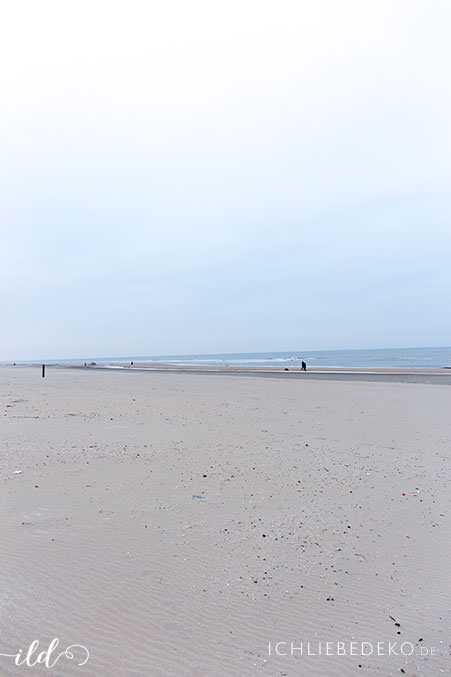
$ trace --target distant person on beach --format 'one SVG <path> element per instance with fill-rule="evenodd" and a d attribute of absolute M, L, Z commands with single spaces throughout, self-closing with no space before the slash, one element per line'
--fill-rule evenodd
<path fill-rule="evenodd" d="M 306 371 L 306 362 L 304 361 L 302 361 L 301 365 L 301 369 L 304 371 Z"/>

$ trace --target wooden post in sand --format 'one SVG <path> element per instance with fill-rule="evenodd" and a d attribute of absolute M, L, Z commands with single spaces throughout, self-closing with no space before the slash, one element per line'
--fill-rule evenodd
<path fill-rule="evenodd" d="M 46 377 L 45 376 L 45 364 L 42 364 L 42 378 Z"/>

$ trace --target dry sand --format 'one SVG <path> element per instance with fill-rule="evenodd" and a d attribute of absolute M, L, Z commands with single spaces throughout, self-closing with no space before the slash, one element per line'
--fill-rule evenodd
<path fill-rule="evenodd" d="M 449 425 L 451 387 L 439 384 L 373 383 L 224 375 L 60 369 L 48 369 L 44 380 L 37 368 L 2 367 L 0 373 L 2 400 L 1 612 L 0 653 L 14 653 L 38 638 L 43 649 L 57 636 L 63 648 L 74 643 L 87 646 L 91 656 L 83 668 L 63 657 L 54 668 L 15 666 L 11 658 L 0 656 L 0 676 L 44 674 L 109 676 L 224 675 L 309 676 L 386 675 L 434 676 L 450 673 L 451 539 L 451 463 Z M 290 653 L 290 642 L 315 654 L 328 640 L 331 653 L 337 653 L 337 642 L 345 642 L 347 656 L 275 656 L 276 642 L 281 653 Z M 350 655 L 350 641 L 373 643 L 373 656 Z M 378 641 L 386 655 L 392 642 L 392 656 L 375 656 Z"/>

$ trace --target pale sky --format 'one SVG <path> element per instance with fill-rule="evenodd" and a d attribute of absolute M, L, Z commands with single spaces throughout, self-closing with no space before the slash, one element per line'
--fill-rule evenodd
<path fill-rule="evenodd" d="M 451 2 L 443 0 L 188 0 L 182 1 L 16 0 L 0 4 L 0 220 L 2 232 L 0 260 L 1 308 L 0 360 L 68 358 L 73 357 L 451 345 L 451 248 Z"/>

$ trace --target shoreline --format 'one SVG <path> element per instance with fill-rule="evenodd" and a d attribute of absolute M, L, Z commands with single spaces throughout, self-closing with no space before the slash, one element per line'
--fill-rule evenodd
<path fill-rule="evenodd" d="M 365 382 L 451 385 L 451 369 L 447 368 L 341 368 L 320 367 L 303 371 L 299 368 L 262 367 L 248 366 L 175 365 L 156 363 L 116 364 L 84 363 L 69 363 L 59 362 L 46 364 L 47 373 L 52 370 L 76 370 L 93 372 L 124 373 L 174 374 L 251 377 L 270 379 L 321 381 Z M 26 368 L 41 369 L 41 363 L 27 364 L 1 365 L 1 368 L 14 370 Z"/>

